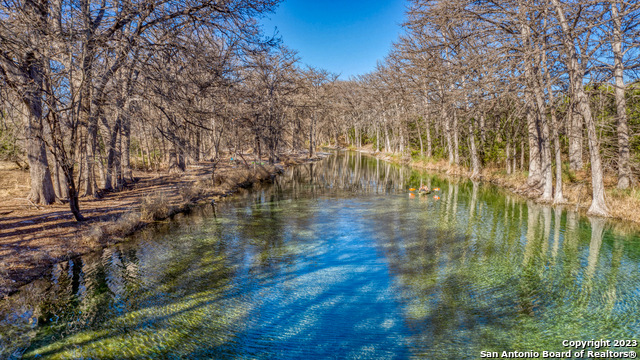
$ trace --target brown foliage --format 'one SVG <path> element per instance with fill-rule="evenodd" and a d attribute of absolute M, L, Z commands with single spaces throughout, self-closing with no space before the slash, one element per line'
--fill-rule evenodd
<path fill-rule="evenodd" d="M 153 221 L 162 220 L 166 218 L 170 215 L 170 205 L 167 196 L 163 193 L 156 195 L 148 195 L 143 197 L 140 205 L 140 209 L 141 219 L 144 221 Z"/>

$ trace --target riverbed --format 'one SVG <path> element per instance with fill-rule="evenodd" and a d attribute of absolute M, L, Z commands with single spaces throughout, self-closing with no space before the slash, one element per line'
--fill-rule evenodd
<path fill-rule="evenodd" d="M 204 206 L 137 234 L 130 241 L 54 266 L 43 279 L 33 282 L 0 304 L 0 358 L 93 359 L 412 359 L 477 359 L 483 351 L 554 352 L 573 350 L 562 345 L 563 340 L 640 340 L 640 239 L 637 233 L 606 219 L 584 217 L 571 210 L 535 204 L 489 185 L 464 179 L 451 179 L 388 163 L 360 153 L 342 151 L 322 161 L 293 167 L 270 183 L 258 184 L 214 206 Z M 424 197 L 411 190 L 423 184 L 434 190 Z M 599 349 L 617 351 L 638 350 L 632 346 Z"/>

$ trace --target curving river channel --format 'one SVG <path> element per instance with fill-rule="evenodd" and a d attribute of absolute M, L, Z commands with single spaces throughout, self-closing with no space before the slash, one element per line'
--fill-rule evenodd
<path fill-rule="evenodd" d="M 359 153 L 342 152 L 321 162 L 293 167 L 270 184 L 257 185 L 213 207 L 207 206 L 148 230 L 117 246 L 55 266 L 47 276 L 0 303 L 0 358 L 84 359 L 478 359 L 483 351 L 539 352 L 572 350 L 562 345 L 563 340 L 640 340 L 640 241 L 637 233 L 619 223 L 582 217 L 569 209 L 556 209 L 527 202 L 487 184 L 445 178 L 386 163 Z M 411 196 L 407 190 L 422 183 L 442 190 L 428 196 Z M 629 351 L 639 348 L 610 346 L 600 350 Z"/>

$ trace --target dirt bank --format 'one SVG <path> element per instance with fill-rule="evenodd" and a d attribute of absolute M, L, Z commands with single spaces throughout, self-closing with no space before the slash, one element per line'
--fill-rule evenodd
<path fill-rule="evenodd" d="M 122 191 L 105 193 L 102 199 L 82 198 L 80 202 L 81 213 L 89 220 L 81 223 L 75 222 L 66 204 L 57 204 L 46 206 L 37 206 L 26 200 L 30 187 L 29 173 L 9 163 L 0 163 L 0 300 L 21 286 L 41 276 L 51 264 L 94 251 L 124 240 L 126 236 L 154 221 L 161 221 L 198 203 L 205 203 L 232 194 L 240 186 L 247 186 L 255 182 L 270 179 L 287 166 L 317 160 L 321 158 L 307 159 L 307 153 L 292 153 L 281 156 L 281 162 L 271 165 L 261 165 L 230 163 L 228 158 L 219 162 L 215 171 L 215 181 L 211 177 L 212 163 L 202 162 L 189 167 L 184 174 L 170 174 L 166 171 L 152 172 L 134 172 L 137 181 L 130 184 Z"/>

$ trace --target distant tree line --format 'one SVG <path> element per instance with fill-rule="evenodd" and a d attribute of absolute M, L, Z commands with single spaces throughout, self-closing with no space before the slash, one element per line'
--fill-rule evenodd
<path fill-rule="evenodd" d="M 472 177 L 479 177 L 481 168 L 488 163 L 503 163 L 508 174 L 520 169 L 528 171 L 527 186 L 545 202 L 563 203 L 562 162 L 567 158 L 571 170 L 590 169 L 593 199 L 589 214 L 608 215 L 603 181 L 605 171 L 617 174 L 619 188 L 624 190 L 635 183 L 640 166 L 640 85 L 637 81 L 639 46 L 640 5 L 637 1 L 535 0 L 446 1 L 442 0 L 411 0 L 408 7 L 405 32 L 376 71 L 338 84 L 340 104 L 327 130 L 336 139 L 342 134 L 354 145 L 373 144 L 374 150 L 447 159 L 452 166 L 468 166 Z"/>

